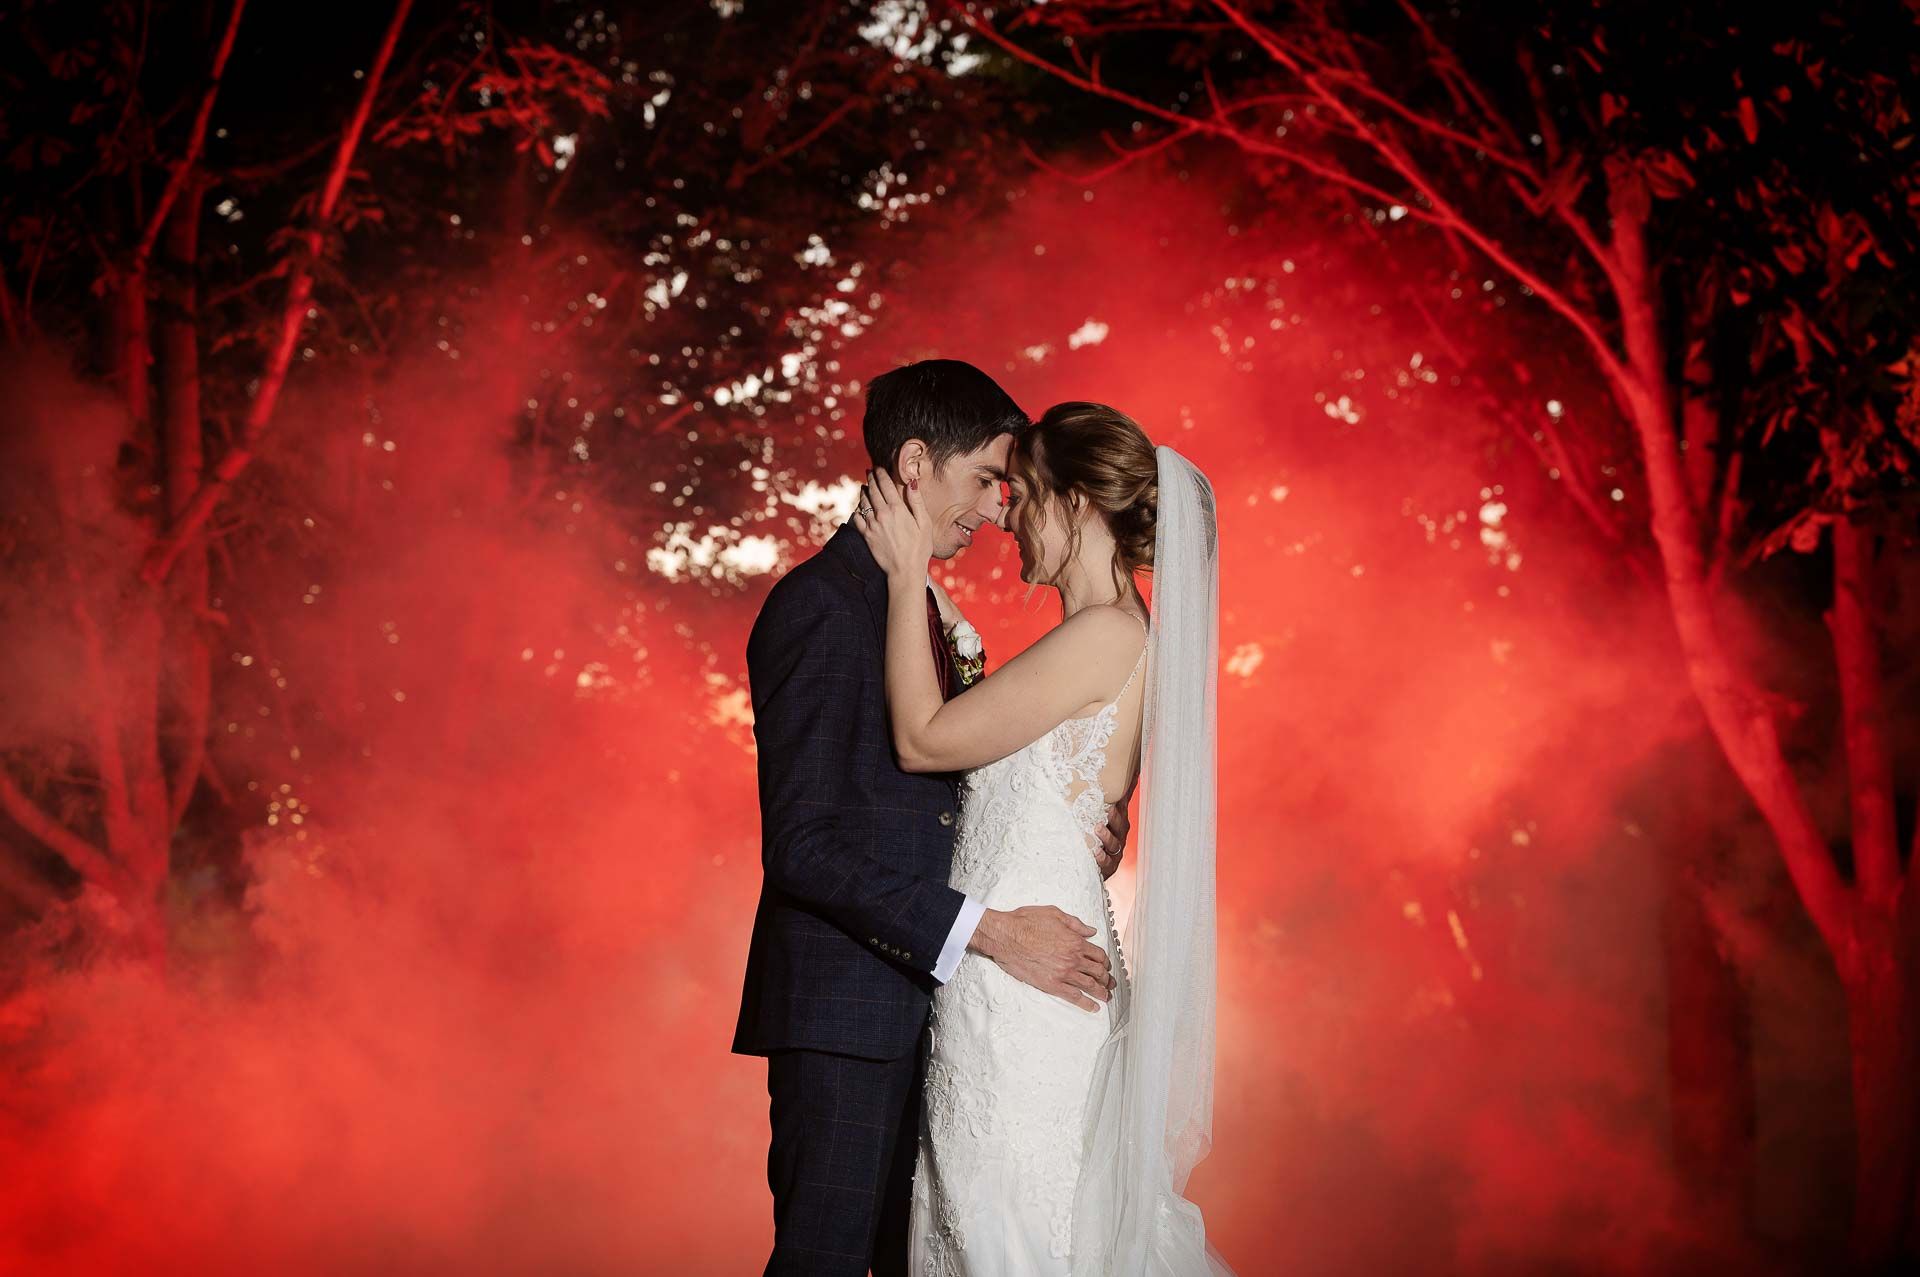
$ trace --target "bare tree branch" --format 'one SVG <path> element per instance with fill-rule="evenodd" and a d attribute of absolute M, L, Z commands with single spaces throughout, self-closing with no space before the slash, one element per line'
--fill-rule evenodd
<path fill-rule="evenodd" d="M 1409 215 L 1428 221 L 1437 221 L 1432 211 L 1410 203 L 1350 173 L 1295 149 L 1278 145 L 1217 120 L 1204 119 L 1162 107 L 1048 61 L 1007 38 L 992 26 L 982 24 L 963 9 L 959 14 L 976 33 L 1020 61 L 1050 74 L 1073 86 L 1127 106 L 1192 133 L 1225 140 L 1245 151 L 1290 163 L 1327 180 L 1368 196 L 1382 206 L 1405 206 Z"/>
<path fill-rule="evenodd" d="M 1708 592 L 1717 593 L 1726 572 L 1735 559 L 1734 538 L 1738 521 L 1746 503 L 1742 501 L 1739 494 L 1743 455 L 1739 450 L 1733 450 L 1725 468 L 1718 502 L 1715 534 L 1708 572 Z"/>
<path fill-rule="evenodd" d="M 0 329 L 3 329 L 9 343 L 17 343 L 21 334 L 21 329 L 17 314 L 17 307 L 12 290 L 5 276 L 4 263 L 0 263 Z"/>
<path fill-rule="evenodd" d="M 105 853 L 49 815 L 16 784 L 4 766 L 0 766 L 0 806 L 15 823 L 37 840 L 64 858 L 78 873 L 110 890 L 124 890 L 125 875 L 117 864 Z"/>
<path fill-rule="evenodd" d="M 1583 473 L 1555 422 L 1550 418 L 1537 422 L 1539 437 L 1516 417 L 1510 417 L 1511 425 L 1550 469 L 1557 470 L 1567 493 L 1605 540 L 1622 547 L 1626 546 L 1623 531 L 1594 495 L 1589 477 Z"/>
<path fill-rule="evenodd" d="M 860 99 L 851 95 L 809 130 L 793 142 L 744 167 L 736 166 L 726 182 L 727 189 L 739 190 L 748 178 L 770 166 L 781 162 L 804 149 L 826 133 L 859 105 Z"/>
<path fill-rule="evenodd" d="M 1488 95 L 1466 68 L 1452 48 L 1439 38 L 1431 26 L 1409 0 L 1399 0 L 1401 8 L 1430 50 L 1433 63 L 1463 114 L 1473 114 L 1466 109 L 1466 100 L 1470 99 L 1476 108 L 1478 116 L 1486 126 L 1502 136 L 1510 152 L 1517 153 L 1523 150 L 1519 139 L 1502 112 L 1496 109 Z"/>
<path fill-rule="evenodd" d="M 28 863 L 24 855 L 16 848 L 0 845 L 0 892 L 9 896 L 32 915 L 43 915 L 60 901 L 60 894 L 41 872 Z"/>
<path fill-rule="evenodd" d="M 1213 0 L 1213 4 L 1270 56 L 1307 85 L 1427 201 L 1435 216 L 1455 225 L 1469 241 L 1571 323 L 1589 345 L 1596 359 L 1615 388 L 1629 384 L 1629 374 L 1619 353 L 1600 330 L 1597 317 L 1585 311 L 1533 269 L 1518 261 L 1491 233 L 1460 211 L 1441 193 L 1407 153 L 1358 116 L 1344 99 L 1325 86 L 1320 77 L 1262 25 L 1253 21 L 1229 0 Z"/>
<path fill-rule="evenodd" d="M 1108 138 L 1109 145 L 1119 154 L 1114 162 L 1084 174 L 1071 173 L 1045 160 L 1023 139 L 1018 144 L 1028 160 L 1038 168 L 1064 180 L 1085 185 L 1091 185 L 1194 134 L 1197 130 L 1190 128 L 1174 128 L 1157 140 L 1144 146 L 1129 149 L 1121 147 Z"/>
<path fill-rule="evenodd" d="M 1855 868 L 1862 895 L 1867 902 L 1886 910 L 1893 905 L 1901 886 L 1901 866 L 1895 820 L 1892 757 L 1886 721 L 1886 698 L 1878 647 L 1880 626 L 1876 616 L 1874 532 L 1841 516 L 1831 526 L 1834 566 L 1833 599 L 1823 618 L 1830 632 L 1841 694 Z M 1836 432 L 1825 431 L 1831 450 Z"/>
<path fill-rule="evenodd" d="M 1541 175 L 1531 164 L 1482 138 L 1472 136 L 1412 109 L 1391 95 L 1379 89 L 1368 74 L 1330 68 L 1326 78 L 1342 84 L 1368 100 L 1386 108 L 1421 131 L 1468 150 L 1481 152 L 1537 189 L 1542 183 Z"/>
<path fill-rule="evenodd" d="M 208 83 L 193 121 L 185 150 L 171 168 L 167 182 L 149 218 L 135 255 L 137 262 L 144 263 L 150 256 L 173 205 L 203 151 L 206 132 L 228 60 L 235 42 L 246 0 L 234 0 L 228 23 L 216 51 Z"/>
<path fill-rule="evenodd" d="M 28 330 L 35 328 L 33 317 L 34 294 L 38 278 L 59 217 L 56 213 L 49 215 L 47 225 L 35 253 L 23 291 L 21 302 L 22 320 Z"/>
<path fill-rule="evenodd" d="M 205 522 L 219 500 L 253 458 L 259 439 L 270 422 L 308 311 L 315 264 L 321 256 L 324 229 L 332 217 L 413 0 L 398 0 L 354 113 L 342 133 L 334 160 L 308 227 L 301 233 L 306 258 L 294 268 L 277 340 L 241 428 L 240 434 L 188 505 L 148 550 L 141 568 L 141 578 L 154 585 L 163 580 L 184 545 Z"/>

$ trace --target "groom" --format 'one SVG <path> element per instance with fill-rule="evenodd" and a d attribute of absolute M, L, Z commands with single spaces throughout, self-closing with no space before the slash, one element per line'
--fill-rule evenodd
<path fill-rule="evenodd" d="M 958 776 L 901 772 L 891 751 L 883 684 L 888 581 L 858 531 L 845 524 L 816 555 L 775 583 L 751 631 L 747 655 L 758 755 L 763 874 L 733 1052 L 767 1056 L 771 1130 L 768 1173 L 774 1200 L 775 1244 L 766 1274 L 904 1274 L 910 1189 L 916 1151 L 929 998 L 971 949 L 1022 981 L 1063 998 L 1110 996 L 1105 951 L 1086 940 L 1095 930 L 1051 905 L 994 911 L 947 885 L 959 810 Z M 870 460 L 917 489 L 936 519 L 934 557 L 951 559 L 1002 513 L 1001 488 L 1014 433 L 1029 422 L 991 377 L 963 361 L 926 359 L 880 375 L 869 386 L 863 428 Z M 928 591 L 929 637 L 947 696 L 959 690 L 932 589 Z M 1101 870 L 1110 874 L 1126 832 L 1122 810 L 1107 835 Z"/>

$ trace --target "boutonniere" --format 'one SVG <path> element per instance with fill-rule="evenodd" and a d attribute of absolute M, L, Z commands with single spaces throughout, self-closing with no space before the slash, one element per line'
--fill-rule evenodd
<path fill-rule="evenodd" d="M 984 671 L 984 649 L 980 635 L 971 624 L 963 618 L 948 633 L 948 640 L 960 678 L 962 690 L 979 681 Z"/>

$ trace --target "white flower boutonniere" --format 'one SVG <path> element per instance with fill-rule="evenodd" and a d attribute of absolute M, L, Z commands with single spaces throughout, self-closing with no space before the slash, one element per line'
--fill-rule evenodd
<path fill-rule="evenodd" d="M 981 638 L 976 629 L 964 619 L 959 620 L 949 633 L 949 643 L 954 653 L 963 689 L 971 686 L 979 680 L 984 670 L 984 650 Z"/>

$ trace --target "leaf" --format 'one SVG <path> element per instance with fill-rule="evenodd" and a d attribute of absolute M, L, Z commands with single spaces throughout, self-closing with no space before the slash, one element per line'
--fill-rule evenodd
<path fill-rule="evenodd" d="M 1573 152 L 1550 175 L 1541 192 L 1538 208 L 1573 208 L 1589 179 L 1583 156 Z"/>
<path fill-rule="evenodd" d="M 1793 551 L 1804 554 L 1811 554 L 1819 548 L 1823 526 L 1833 521 L 1833 516 L 1822 513 L 1805 512 L 1789 524 L 1789 540 Z"/>
<path fill-rule="evenodd" d="M 1656 149 L 1645 153 L 1639 166 L 1646 179 L 1647 185 L 1654 195 L 1661 198 L 1676 198 L 1693 185 L 1693 176 L 1682 160 L 1671 151 Z"/>
<path fill-rule="evenodd" d="M 1601 111 L 1601 121 L 1603 126 L 1609 125 L 1627 112 L 1627 100 L 1623 97 L 1610 92 L 1602 92 L 1600 105 Z"/>
<path fill-rule="evenodd" d="M 1790 305 L 1779 317 L 1780 327 L 1793 346 L 1797 371 L 1805 371 L 1811 362 L 1811 350 L 1808 335 L 1808 325 L 1804 313 L 1796 306 Z"/>
<path fill-rule="evenodd" d="M 1743 131 L 1750 145 L 1757 141 L 1759 124 L 1756 110 L 1753 100 L 1750 96 L 1743 96 L 1738 103 L 1739 120 Z"/>

